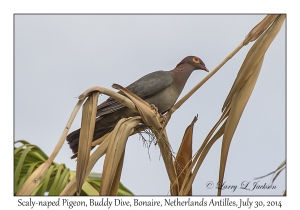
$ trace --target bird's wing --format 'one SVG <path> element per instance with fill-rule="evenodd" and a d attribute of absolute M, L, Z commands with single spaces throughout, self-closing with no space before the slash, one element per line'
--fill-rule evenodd
<path fill-rule="evenodd" d="M 169 86 L 172 83 L 173 79 L 169 71 L 157 71 L 146 75 L 136 81 L 130 85 L 125 88 L 127 89 L 134 93 L 138 96 L 143 99 L 145 99 L 162 90 Z M 97 116 L 97 117 L 114 112 L 119 109 L 125 106 L 112 98 L 110 96 L 106 101 L 98 105 Z M 123 95 L 122 92 L 118 92 Z"/>

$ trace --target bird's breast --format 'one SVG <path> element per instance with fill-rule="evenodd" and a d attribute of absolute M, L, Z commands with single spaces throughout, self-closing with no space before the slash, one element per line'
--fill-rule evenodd
<path fill-rule="evenodd" d="M 171 85 L 166 88 L 163 90 L 144 100 L 146 101 L 150 104 L 154 104 L 158 109 L 159 113 L 163 113 L 169 110 L 175 103 L 179 96 L 181 91 L 177 90 L 177 88 L 171 84 Z"/>

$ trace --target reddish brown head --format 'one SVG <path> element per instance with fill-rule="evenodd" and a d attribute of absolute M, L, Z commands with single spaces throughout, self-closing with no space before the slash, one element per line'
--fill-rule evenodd
<path fill-rule="evenodd" d="M 204 70 L 208 72 L 208 70 L 205 65 L 203 61 L 199 58 L 195 56 L 188 56 L 184 58 L 177 66 L 181 65 L 182 64 L 189 64 L 194 67 L 194 70 L 198 70 L 199 69 Z"/>

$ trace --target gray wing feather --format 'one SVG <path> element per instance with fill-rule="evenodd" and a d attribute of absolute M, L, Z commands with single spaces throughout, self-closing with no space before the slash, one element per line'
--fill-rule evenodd
<path fill-rule="evenodd" d="M 159 92 L 167 87 L 172 83 L 173 79 L 171 75 L 168 71 L 157 71 L 146 75 L 136 81 L 125 88 L 127 89 L 134 93 L 144 100 L 156 93 Z M 97 117 L 114 112 L 119 109 L 123 108 L 124 106 L 122 104 L 110 97 L 106 100 L 106 101 L 99 105 L 98 104 Z M 118 92 L 123 95 L 122 92 Z"/>

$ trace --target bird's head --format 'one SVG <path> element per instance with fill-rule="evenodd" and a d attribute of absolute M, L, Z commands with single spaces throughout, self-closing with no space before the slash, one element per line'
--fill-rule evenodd
<path fill-rule="evenodd" d="M 188 64 L 194 67 L 194 70 L 198 70 L 199 69 L 204 70 L 208 72 L 210 71 L 206 68 L 206 67 L 203 61 L 199 58 L 195 56 L 188 56 L 184 58 L 177 66 L 181 65 L 182 64 Z"/>

